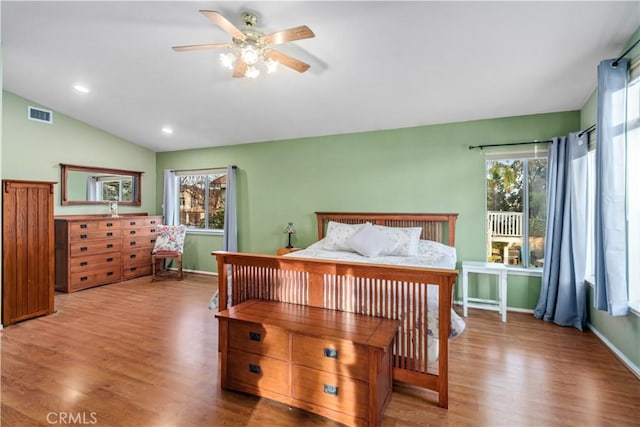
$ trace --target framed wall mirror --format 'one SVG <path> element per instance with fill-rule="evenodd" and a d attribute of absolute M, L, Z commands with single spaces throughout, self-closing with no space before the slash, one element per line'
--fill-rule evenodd
<path fill-rule="evenodd" d="M 119 205 L 141 206 L 141 178 L 143 172 L 97 167 L 61 164 L 61 187 L 62 205 L 77 205 L 104 204 L 111 201 L 117 201 Z"/>

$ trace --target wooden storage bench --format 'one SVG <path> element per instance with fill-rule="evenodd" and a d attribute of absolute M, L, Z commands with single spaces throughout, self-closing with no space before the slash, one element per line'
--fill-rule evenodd
<path fill-rule="evenodd" d="M 308 306 L 261 300 L 250 300 L 218 313 L 221 357 L 221 384 L 223 388 L 245 392 L 279 401 L 349 425 L 380 425 L 383 412 L 391 397 L 392 383 L 392 344 L 400 323 L 392 320 Z"/>

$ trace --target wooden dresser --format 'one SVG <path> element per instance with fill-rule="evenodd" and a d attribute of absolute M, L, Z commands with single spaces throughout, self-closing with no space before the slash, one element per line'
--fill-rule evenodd
<path fill-rule="evenodd" d="M 391 346 L 398 329 L 397 321 L 307 306 L 260 300 L 250 300 L 218 313 L 221 357 L 221 384 L 223 388 L 245 392 L 279 401 L 349 425 L 380 425 L 382 415 L 391 395 L 392 379 Z"/>
<path fill-rule="evenodd" d="M 53 224 L 53 182 L 22 181 L 16 180 L 3 180 L 2 202 L 3 206 L 2 221 L 3 225 L 2 244 L 3 259 L 2 266 L 2 322 L 4 326 L 35 317 L 54 313 L 54 272 L 53 253 L 54 249 Z"/>
<path fill-rule="evenodd" d="M 162 216 L 127 215 L 116 218 L 111 218 L 101 215 L 55 216 L 55 254 L 56 272 L 55 289 L 64 292 L 72 292 L 96 286 L 151 274 L 151 251 L 155 243 L 156 227 L 161 224 Z"/>

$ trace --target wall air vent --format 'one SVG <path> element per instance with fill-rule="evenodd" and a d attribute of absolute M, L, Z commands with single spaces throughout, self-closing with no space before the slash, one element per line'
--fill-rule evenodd
<path fill-rule="evenodd" d="M 28 119 L 45 123 L 52 124 L 53 120 L 52 111 L 47 110 L 40 108 L 29 106 L 28 109 Z"/>

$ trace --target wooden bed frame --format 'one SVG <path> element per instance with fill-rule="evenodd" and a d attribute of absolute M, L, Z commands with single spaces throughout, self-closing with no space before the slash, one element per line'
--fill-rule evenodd
<path fill-rule="evenodd" d="M 230 305 L 233 306 L 250 299 L 259 299 L 297 304 L 400 320 L 399 332 L 393 347 L 393 380 L 438 392 L 438 406 L 448 408 L 448 341 L 451 317 L 452 293 L 458 272 L 454 270 L 383 265 L 217 251 L 212 253 L 217 258 L 219 277 L 226 270 L 231 291 Z M 316 212 L 319 238 L 323 238 L 328 221 L 356 224 L 365 222 L 392 227 L 422 227 L 421 239 L 433 240 L 454 246 L 457 214 L 351 213 Z M 425 326 L 427 315 L 427 285 L 438 286 L 439 317 L 438 334 L 438 369 L 436 374 L 427 371 L 427 331 Z M 219 311 L 227 309 L 227 286 L 219 286 Z"/>

